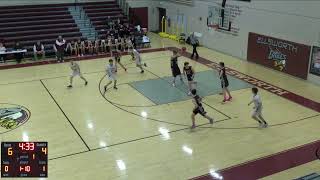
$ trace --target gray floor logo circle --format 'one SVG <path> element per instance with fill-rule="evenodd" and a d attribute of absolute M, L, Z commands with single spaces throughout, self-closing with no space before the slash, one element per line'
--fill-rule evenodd
<path fill-rule="evenodd" d="M 13 130 L 27 122 L 30 117 L 30 111 L 26 108 L 22 106 L 14 104 L 0 103 L 0 134 Z"/>

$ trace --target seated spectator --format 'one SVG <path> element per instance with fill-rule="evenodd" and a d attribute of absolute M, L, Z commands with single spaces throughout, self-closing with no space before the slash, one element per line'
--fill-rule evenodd
<path fill-rule="evenodd" d="M 111 37 L 108 37 L 107 44 L 107 52 L 111 52 L 112 42 Z"/>
<path fill-rule="evenodd" d="M 106 51 L 106 45 L 107 47 L 106 40 L 105 39 L 101 39 L 100 46 L 100 51 L 103 53 L 107 52 Z"/>
<path fill-rule="evenodd" d="M 123 38 L 124 38 L 125 34 L 125 30 L 123 25 L 120 25 L 118 32 L 120 37 Z"/>
<path fill-rule="evenodd" d="M 115 21 L 114 29 L 118 30 L 120 28 L 120 24 L 117 23 L 117 21 Z"/>
<path fill-rule="evenodd" d="M 124 51 L 125 49 L 125 45 L 126 41 L 125 43 L 125 38 L 121 38 L 120 41 L 119 50 Z"/>
<path fill-rule="evenodd" d="M 144 47 L 150 47 L 150 39 L 145 35 L 143 35 L 142 40 L 142 44 L 143 42 Z"/>
<path fill-rule="evenodd" d="M 144 34 L 142 39 L 144 40 L 142 40 L 144 44 L 145 43 L 150 43 L 150 39 L 145 35 Z"/>
<path fill-rule="evenodd" d="M 113 29 L 114 23 L 110 16 L 108 16 L 107 19 L 107 24 L 109 29 Z"/>
<path fill-rule="evenodd" d="M 121 51 L 122 47 L 122 45 L 121 38 L 118 38 L 116 42 L 116 49 L 120 51 Z"/>
<path fill-rule="evenodd" d="M 117 39 L 116 39 L 113 37 L 111 37 L 110 51 L 111 53 L 116 50 L 117 46 Z"/>
<path fill-rule="evenodd" d="M 42 57 L 40 58 L 43 59 L 45 58 L 45 54 L 44 45 L 39 41 L 38 40 L 36 44 L 35 44 L 33 48 L 34 54 L 34 60 L 38 61 L 36 60 L 38 60 L 38 56 Z"/>
<path fill-rule="evenodd" d="M 16 60 L 18 64 L 21 63 L 21 62 L 23 58 L 23 53 L 15 53 L 14 55 Z M 18 51 L 23 49 L 22 45 L 18 42 L 16 42 L 14 48 L 15 51 Z"/>
<path fill-rule="evenodd" d="M 63 36 L 59 36 L 57 40 L 55 42 L 54 49 L 56 53 L 58 63 L 59 62 L 64 62 L 64 53 L 66 46 L 66 41 L 61 37 Z"/>
<path fill-rule="evenodd" d="M 110 36 L 114 36 L 115 30 L 114 29 L 110 29 L 108 32 L 109 37 Z"/>
<path fill-rule="evenodd" d="M 88 54 L 92 55 L 93 53 L 93 45 L 91 41 L 89 40 L 87 40 L 86 43 L 86 50 L 88 53 Z"/>
<path fill-rule="evenodd" d="M 100 50 L 99 52 L 100 49 L 100 46 L 99 41 L 97 38 L 94 42 L 94 52 L 95 54 L 99 54 Z"/>
<path fill-rule="evenodd" d="M 72 53 L 73 51 L 75 56 L 79 56 L 79 45 L 77 41 L 72 41 L 71 45 L 72 49 Z"/>
<path fill-rule="evenodd" d="M 71 43 L 73 42 L 68 42 L 66 46 L 65 53 L 66 51 L 66 54 L 71 56 L 72 55 L 72 51 L 71 48 L 72 50 L 72 46 Z"/>
<path fill-rule="evenodd" d="M 133 44 L 130 38 L 128 37 L 127 36 L 126 43 L 126 48 L 128 49 L 128 53 L 130 49 L 133 49 Z"/>
<path fill-rule="evenodd" d="M 118 39 L 119 37 L 119 31 L 116 29 L 115 28 L 113 35 L 115 39 Z"/>
<path fill-rule="evenodd" d="M 133 34 L 130 39 L 132 44 L 133 48 L 136 49 L 136 40 Z"/>
<path fill-rule="evenodd" d="M 117 24 L 120 25 L 121 23 L 121 21 L 119 17 L 117 19 Z M 118 15 L 121 16 L 121 14 Z"/>
<path fill-rule="evenodd" d="M 5 63 L 6 61 L 6 54 L 0 54 L 0 60 L 1 62 Z M 3 43 L 0 42 L 0 53 L 2 52 L 6 52 L 6 49 Z"/>
<path fill-rule="evenodd" d="M 135 27 L 137 32 L 140 33 L 141 31 L 141 27 L 142 26 L 138 25 Z"/>
<path fill-rule="evenodd" d="M 84 56 L 85 52 L 85 41 L 80 39 L 79 38 L 78 43 L 80 42 L 79 50 L 79 54 L 82 56 Z"/>
<path fill-rule="evenodd" d="M 80 50 L 81 43 L 81 39 L 79 38 L 76 43 L 77 45 L 77 54 L 79 58 L 81 54 L 81 48 Z"/>
<path fill-rule="evenodd" d="M 77 42 L 72 41 L 68 43 L 67 42 L 66 51 L 71 57 L 74 53 L 74 55 L 78 56 L 78 46 Z"/>
<path fill-rule="evenodd" d="M 130 29 L 128 25 L 126 26 L 124 26 L 124 30 L 125 36 L 130 36 Z"/>

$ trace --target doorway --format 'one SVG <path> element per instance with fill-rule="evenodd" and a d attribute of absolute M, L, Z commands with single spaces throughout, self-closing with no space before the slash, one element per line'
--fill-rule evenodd
<path fill-rule="evenodd" d="M 161 24 L 162 20 L 162 17 L 165 16 L 166 16 L 166 9 L 162 8 L 158 8 L 159 12 L 159 26 L 158 31 L 161 32 L 162 30 L 162 22 Z"/>

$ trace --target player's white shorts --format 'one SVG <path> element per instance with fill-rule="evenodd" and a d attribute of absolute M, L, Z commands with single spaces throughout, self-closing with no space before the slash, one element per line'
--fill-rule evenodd
<path fill-rule="evenodd" d="M 110 81 L 114 81 L 118 79 L 117 78 L 115 74 L 114 75 L 108 76 L 108 78 Z"/>
<path fill-rule="evenodd" d="M 82 76 L 81 72 L 75 71 L 73 71 L 70 76 L 73 77 L 78 76 Z"/>
<path fill-rule="evenodd" d="M 142 65 L 141 61 L 136 61 L 135 64 L 136 62 L 136 66 L 142 66 Z"/>
<path fill-rule="evenodd" d="M 252 116 L 262 116 L 262 107 L 260 108 L 254 108 L 252 112 Z"/>

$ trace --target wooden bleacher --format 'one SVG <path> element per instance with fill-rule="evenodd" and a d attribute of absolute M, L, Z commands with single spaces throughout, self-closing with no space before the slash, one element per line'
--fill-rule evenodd
<path fill-rule="evenodd" d="M 18 6 L 0 7 L 0 40 L 5 43 L 6 47 L 10 48 L 14 46 L 14 42 L 19 41 L 31 54 L 33 46 L 38 40 L 42 42 L 45 46 L 47 51 L 52 51 L 53 44 L 55 40 L 59 35 L 63 35 L 66 40 L 75 40 L 81 38 L 82 36 L 75 22 L 70 14 L 68 10 L 68 5 L 64 4 L 59 4 L 57 5 L 38 5 Z"/>
<path fill-rule="evenodd" d="M 19 6 L 0 6 L 0 41 L 4 43 L 7 48 L 12 48 L 15 42 L 19 41 L 22 46 L 27 49 L 30 55 L 33 51 L 33 46 L 37 41 L 41 41 L 45 46 L 46 51 L 53 52 L 53 45 L 57 37 L 61 35 L 68 41 L 75 41 L 79 39 L 85 39 L 82 35 L 78 26 L 67 8 L 76 4 L 68 4 L 33 5 Z M 116 1 L 106 1 L 104 2 L 94 2 L 77 4 L 77 6 L 82 7 L 87 16 L 100 36 L 105 35 L 107 27 L 106 20 L 109 15 L 113 20 L 120 18 L 122 22 L 127 23 L 128 19 L 123 13 L 122 9 L 117 5 Z"/>
<path fill-rule="evenodd" d="M 100 36 L 104 36 L 107 31 L 107 27 L 106 20 L 109 15 L 111 19 L 115 20 L 119 18 L 122 22 L 127 23 L 128 23 L 128 21 L 127 17 L 123 14 L 123 12 L 120 7 L 115 3 L 117 2 L 102 2 L 98 4 L 87 4 L 83 5 L 83 8 L 85 12 L 89 18 L 99 35 Z"/>

